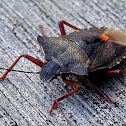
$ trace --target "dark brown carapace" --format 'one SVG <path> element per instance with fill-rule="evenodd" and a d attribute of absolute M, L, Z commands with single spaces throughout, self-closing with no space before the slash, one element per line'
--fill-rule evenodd
<path fill-rule="evenodd" d="M 1 79 L 5 79 L 7 74 L 11 71 L 13 67 L 14 67 L 21 57 L 24 57 L 42 68 L 41 72 L 40 73 L 40 79 L 44 80 L 49 82 L 53 80 L 56 76 L 60 75 L 65 83 L 66 83 L 76 88 L 67 94 L 55 100 L 50 111 L 52 111 L 56 103 L 71 95 L 72 95 L 77 92 L 78 92 L 81 87 L 80 86 L 77 82 L 71 80 L 67 80 L 65 76 L 64 77 L 65 73 L 70 74 L 68 73 L 72 73 L 79 76 L 84 76 L 85 82 L 87 82 L 99 95 L 101 97 L 108 102 L 114 103 L 115 104 L 116 102 L 104 96 L 101 91 L 94 86 L 89 79 L 90 74 L 95 71 L 100 70 L 108 69 L 108 71 L 104 74 L 107 76 L 120 75 L 118 74 L 126 73 L 126 71 L 116 70 L 111 70 L 112 67 L 120 63 L 122 59 L 126 58 L 126 32 L 124 31 L 114 30 L 106 28 L 98 28 L 86 29 L 82 30 L 64 21 L 60 21 L 62 22 L 59 22 L 60 32 L 61 30 L 61 36 L 57 37 L 47 37 L 44 32 L 41 24 L 41 27 L 40 25 L 42 36 L 38 36 L 37 40 L 38 40 L 39 44 L 43 47 L 45 54 L 45 63 L 26 54 L 27 55 L 22 55 L 15 61 L 1 78 Z M 64 27 L 64 24 L 76 30 L 76 31 L 71 33 L 68 35 L 66 35 Z"/>

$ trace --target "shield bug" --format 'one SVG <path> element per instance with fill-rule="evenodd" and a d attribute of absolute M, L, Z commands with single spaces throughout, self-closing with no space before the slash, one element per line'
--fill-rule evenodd
<path fill-rule="evenodd" d="M 7 74 L 8 74 L 20 59 L 21 57 L 25 57 L 26 58 L 37 65 L 41 67 L 40 78 L 42 80 L 49 82 L 53 80 L 56 76 L 60 75 L 65 83 L 74 87 L 75 89 L 70 92 L 62 97 L 55 99 L 50 111 L 52 112 L 56 103 L 62 100 L 67 97 L 72 95 L 79 91 L 81 87 L 80 84 L 74 81 L 66 79 L 66 74 L 72 74 L 83 77 L 84 79 L 99 95 L 101 97 L 106 101 L 111 103 L 116 104 L 116 102 L 104 96 L 103 94 L 89 79 L 90 74 L 99 70 L 107 70 L 105 73 L 106 76 L 110 76 L 117 75 L 124 73 L 126 73 L 126 71 L 120 70 L 112 70 L 110 69 L 120 63 L 123 58 L 126 58 L 126 47 L 125 49 L 126 43 L 126 32 L 124 31 L 114 30 L 106 28 L 100 28 L 84 29 L 80 29 L 64 21 L 60 21 L 62 22 L 59 22 L 60 32 L 61 30 L 61 36 L 57 37 L 47 37 L 44 32 L 42 26 L 43 25 L 40 25 L 42 36 L 38 36 L 37 40 L 42 47 L 43 47 L 45 54 L 45 61 L 44 63 L 37 59 L 33 58 L 33 57 L 26 54 L 27 55 L 22 55 L 19 57 L 17 59 L 10 67 L 1 78 L 1 79 L 5 79 Z M 76 30 L 76 31 L 66 35 L 64 27 L 64 24 Z"/>

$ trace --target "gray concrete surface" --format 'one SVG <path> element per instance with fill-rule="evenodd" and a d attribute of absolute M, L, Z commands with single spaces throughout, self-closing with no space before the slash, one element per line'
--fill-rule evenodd
<path fill-rule="evenodd" d="M 12 64 L 16 58 L 22 54 L 28 54 L 40 59 L 44 62 L 44 55 L 41 51 L 40 47 L 36 40 L 37 36 L 40 35 L 40 30 L 38 27 L 39 23 L 43 25 L 46 33 L 49 36 L 59 36 L 60 34 L 58 26 L 58 21 L 64 20 L 82 29 L 84 29 L 88 27 L 101 26 L 117 29 L 126 29 L 126 0 L 107 0 L 103 1 L 99 0 L 69 0 L 71 1 L 63 0 L 40 0 L 1 0 L 0 3 L 0 67 L 8 68 Z M 53 102 L 53 98 L 51 92 L 47 83 L 43 83 L 39 78 L 39 75 L 31 74 L 27 74 L 15 72 L 10 72 L 7 77 L 4 81 L 0 81 L 0 126 L 47 126 L 45 125 L 54 126 L 65 126 L 69 125 L 58 107 L 56 107 L 50 115 L 49 111 Z M 102 92 L 111 99 L 115 100 L 120 103 L 119 107 L 115 107 L 115 106 L 102 100 L 91 88 L 86 85 L 82 91 L 60 102 L 60 105 L 63 109 L 63 111 L 72 126 L 126 126 L 126 82 L 125 84 L 126 76 L 121 74 L 121 76 L 109 78 L 108 80 L 102 82 L 99 87 Z M 60 77 L 54 80 L 51 84 L 51 86 L 57 98 L 70 91 L 69 87 L 65 86 Z M 22 58 L 18 64 L 16 65 L 14 69 L 29 71 L 38 71 L 41 69 L 29 61 Z M 126 69 L 126 61 L 123 61 L 120 65 L 119 69 Z M 68 33 L 72 31 L 70 28 L 66 27 Z M 5 72 L 0 69 L 0 76 Z"/>

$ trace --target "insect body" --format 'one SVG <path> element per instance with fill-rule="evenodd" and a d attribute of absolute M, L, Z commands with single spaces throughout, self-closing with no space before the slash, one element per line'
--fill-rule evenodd
<path fill-rule="evenodd" d="M 52 111 L 56 103 L 73 94 L 79 91 L 80 87 L 80 85 L 76 82 L 71 80 L 67 80 L 64 75 L 64 73 L 68 73 L 66 74 L 72 73 L 76 75 L 83 76 L 85 76 L 85 80 L 99 95 L 101 97 L 108 102 L 114 103 L 115 104 L 116 102 L 104 96 L 101 91 L 100 91 L 92 84 L 88 78 L 92 72 L 96 71 L 100 69 L 107 69 L 110 71 L 106 72 L 107 77 L 108 76 L 114 75 L 118 75 L 122 73 L 125 73 L 126 71 L 122 71 L 118 70 L 111 71 L 109 69 L 114 66 L 120 63 L 120 62 L 124 57 L 125 59 L 126 51 L 126 32 L 122 31 L 113 30 L 105 28 L 96 28 L 81 30 L 78 28 L 62 20 L 59 24 L 61 33 L 61 36 L 57 37 L 46 37 L 46 36 L 42 28 L 42 26 L 40 26 L 42 34 L 42 36 L 38 36 L 37 40 L 38 40 L 39 44 L 43 47 L 45 54 L 45 58 L 46 62 L 44 63 L 39 60 L 32 57 L 26 54 L 27 55 L 21 55 L 12 65 L 1 78 L 5 80 L 6 76 L 19 60 L 22 57 L 24 57 L 36 64 L 42 68 L 40 74 L 40 79 L 50 82 L 54 78 L 58 75 L 62 75 L 61 76 L 64 82 L 76 88 L 67 94 L 55 100 L 50 111 Z M 71 33 L 68 35 L 66 35 L 63 24 L 65 24 L 76 30 L 75 32 Z"/>
<path fill-rule="evenodd" d="M 38 37 L 38 41 L 43 47 L 46 51 L 46 53 L 45 57 L 48 62 L 42 69 L 40 76 L 41 79 L 45 79 L 46 80 L 50 79 L 56 75 L 56 74 L 61 72 L 64 73 L 74 73 L 78 75 L 88 75 L 90 72 L 95 71 L 99 69 L 104 69 L 108 67 L 110 67 L 110 68 L 114 66 L 119 63 L 124 56 L 125 56 L 126 50 L 125 46 L 119 41 L 123 41 L 121 40 L 115 40 L 120 38 L 115 38 L 118 34 L 118 37 L 125 37 L 126 33 L 124 34 L 120 34 L 120 31 L 113 31 L 108 29 L 102 28 L 103 29 L 93 28 L 95 29 L 85 30 L 81 30 L 77 32 L 74 32 L 68 35 L 64 36 L 56 37 L 44 38 L 40 36 Z M 45 74 L 44 75 L 46 68 L 48 72 L 48 68 L 50 68 L 55 69 L 55 73 L 46 75 Z M 106 35 L 109 39 L 106 43 L 102 38 L 98 37 L 102 35 Z M 113 33 L 113 34 L 110 33 L 114 32 Z"/>

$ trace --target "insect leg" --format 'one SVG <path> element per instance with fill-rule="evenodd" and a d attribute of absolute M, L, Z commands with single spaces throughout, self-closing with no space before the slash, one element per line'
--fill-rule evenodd
<path fill-rule="evenodd" d="M 41 25 L 39 25 L 41 32 L 42 36 L 45 37 L 46 37 L 46 35 L 43 29 L 43 26 Z"/>
<path fill-rule="evenodd" d="M 61 34 L 62 35 L 66 35 L 66 33 L 64 28 L 64 24 L 76 30 L 80 30 L 80 29 L 72 25 L 65 21 L 61 21 L 59 22 L 59 26 Z"/>
<path fill-rule="evenodd" d="M 126 74 L 126 70 L 111 70 L 113 71 L 109 71 L 105 73 L 105 76 L 113 76 L 122 74 Z"/>
<path fill-rule="evenodd" d="M 63 80 L 65 83 L 74 87 L 75 87 L 75 89 L 63 96 L 57 99 L 55 99 L 50 111 L 51 113 L 53 111 L 54 107 L 56 104 L 57 103 L 65 98 L 66 98 L 74 94 L 79 91 L 80 87 L 81 86 L 77 83 L 73 81 L 69 80 Z"/>
<path fill-rule="evenodd" d="M 105 96 L 104 95 L 95 85 L 91 83 L 89 79 L 85 79 L 85 80 L 89 85 L 91 87 L 97 92 L 95 93 L 99 93 L 97 94 L 103 99 L 108 102 L 110 102 L 114 104 L 116 104 L 116 102 L 110 99 Z"/>
<path fill-rule="evenodd" d="M 29 55 L 25 54 L 26 55 L 22 55 L 18 57 L 15 61 L 3 75 L 0 79 L 0 80 L 5 79 L 7 75 L 17 63 L 22 57 L 23 57 L 29 60 L 37 65 L 41 67 L 43 66 L 43 62 L 39 61 L 41 60 L 36 59 L 33 57 Z"/>

